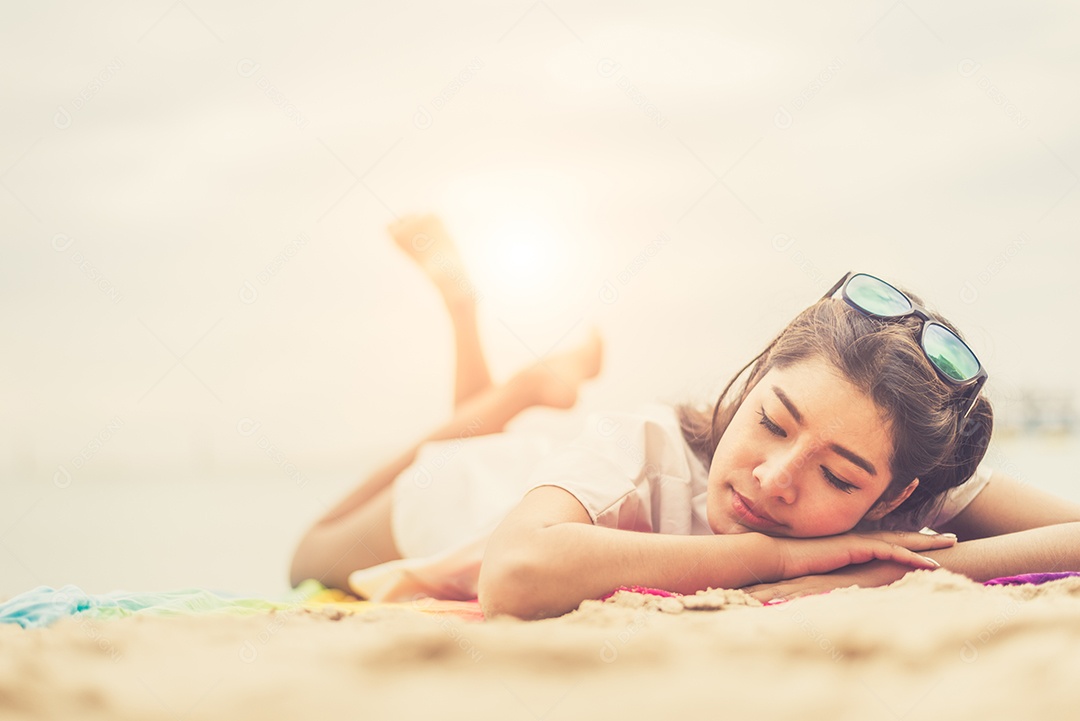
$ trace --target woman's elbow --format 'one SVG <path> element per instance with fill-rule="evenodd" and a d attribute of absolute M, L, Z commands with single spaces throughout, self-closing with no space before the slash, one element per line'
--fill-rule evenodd
<path fill-rule="evenodd" d="M 486 554 L 480 570 L 478 582 L 478 597 L 485 619 L 503 615 L 515 617 L 524 620 L 535 620 L 560 615 L 570 609 L 561 609 L 556 599 L 549 598 L 550 590 L 557 587 L 549 576 L 541 559 L 532 552 Z"/>
<path fill-rule="evenodd" d="M 529 562 L 519 555 L 515 558 L 508 558 L 506 553 L 493 554 L 488 551 L 481 565 L 478 581 L 478 599 L 485 618 L 489 619 L 502 615 L 527 618 L 531 610 L 528 606 L 528 594 L 523 591 L 527 586 L 530 573 Z"/>

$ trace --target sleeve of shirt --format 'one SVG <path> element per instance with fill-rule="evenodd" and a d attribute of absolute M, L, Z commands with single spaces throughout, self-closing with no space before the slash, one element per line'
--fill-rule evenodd
<path fill-rule="evenodd" d="M 655 458 L 650 458 L 649 451 L 666 432 L 660 423 L 648 414 L 614 413 L 595 413 L 588 416 L 583 430 L 571 443 L 554 453 L 533 470 L 529 483 L 530 488 L 547 485 L 561 488 L 574 495 L 584 507 L 595 525 L 638 531 L 653 531 L 653 504 L 658 502 L 648 481 L 650 474 L 656 475 Z"/>
<path fill-rule="evenodd" d="M 961 513 L 988 484 L 993 471 L 991 467 L 984 464 L 980 464 L 971 478 L 946 492 L 944 498 L 935 515 L 927 520 L 926 527 L 934 528 L 943 524 L 954 518 Z"/>

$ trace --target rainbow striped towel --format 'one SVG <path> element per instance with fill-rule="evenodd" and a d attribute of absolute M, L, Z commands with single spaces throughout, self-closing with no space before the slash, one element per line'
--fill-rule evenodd
<path fill-rule="evenodd" d="M 395 607 L 415 610 L 426 614 L 449 615 L 472 621 L 484 620 L 477 601 L 448 601 L 424 598 L 412 603 L 374 603 L 360 600 L 340 590 L 327 588 L 314 579 L 308 579 L 283 597 L 274 599 L 260 598 L 203 589 L 188 589 L 166 592 L 139 592 L 117 591 L 104 594 L 88 594 L 72 584 L 58 589 L 42 586 L 18 595 L 0 604 L 0 623 L 18 624 L 24 628 L 46 627 L 64 617 L 77 616 L 98 619 L 119 618 L 138 614 L 164 616 L 218 613 L 246 615 L 278 611 L 305 609 L 355 614 L 379 608 Z"/>

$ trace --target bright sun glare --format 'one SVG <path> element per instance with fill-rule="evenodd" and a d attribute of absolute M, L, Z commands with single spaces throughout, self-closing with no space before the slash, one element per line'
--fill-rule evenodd
<path fill-rule="evenodd" d="M 555 233 L 533 221 L 514 221 L 493 228 L 482 245 L 484 252 L 479 260 L 483 265 L 482 274 L 493 289 L 498 288 L 499 295 L 535 301 L 542 300 L 538 296 L 560 291 L 559 271 L 566 268 L 569 258 L 565 243 L 561 242 Z"/>
<path fill-rule="evenodd" d="M 495 168 L 456 178 L 448 183 L 440 199 L 440 206 L 460 210 L 451 220 L 454 234 L 463 239 L 461 245 L 470 274 L 480 294 L 488 301 L 487 312 L 515 318 L 556 318 L 580 302 L 585 289 L 595 282 L 589 277 L 592 267 L 589 254 L 591 245 L 585 235 L 578 205 L 583 192 L 577 179 L 560 169 L 530 167 L 510 170 Z"/>

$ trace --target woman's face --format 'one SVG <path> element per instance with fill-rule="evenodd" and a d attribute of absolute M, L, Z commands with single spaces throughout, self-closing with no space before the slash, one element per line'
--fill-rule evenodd
<path fill-rule="evenodd" d="M 717 535 L 755 531 L 775 536 L 816 537 L 848 532 L 872 509 L 892 480 L 888 463 L 892 450 L 892 438 L 878 405 L 840 376 L 830 363 L 814 358 L 783 369 L 771 369 L 748 394 L 720 441 L 710 465 L 707 509 L 709 525 Z M 871 518 L 884 514 L 878 506 Z"/>

